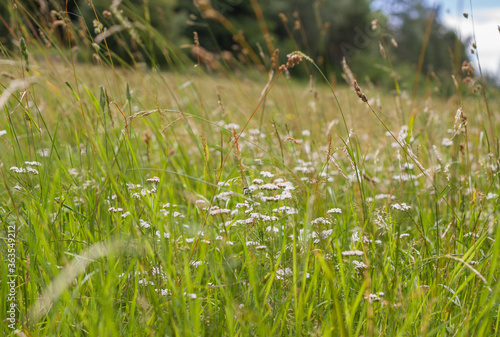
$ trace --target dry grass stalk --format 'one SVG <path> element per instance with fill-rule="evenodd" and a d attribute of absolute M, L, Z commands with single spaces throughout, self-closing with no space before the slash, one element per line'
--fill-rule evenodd
<path fill-rule="evenodd" d="M 354 82 L 355 80 L 355 78 L 346 61 L 346 60 L 345 56 L 342 60 L 342 64 L 343 72 L 342 76 L 347 83 L 350 84 Z"/>
<path fill-rule="evenodd" d="M 356 80 L 354 80 L 353 84 L 355 91 L 357 95 L 362 101 L 366 103 L 368 101 L 366 96 L 361 90 L 361 89 L 358 84 Z"/>

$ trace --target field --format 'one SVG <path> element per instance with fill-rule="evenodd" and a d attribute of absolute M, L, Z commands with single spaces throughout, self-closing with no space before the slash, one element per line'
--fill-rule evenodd
<path fill-rule="evenodd" d="M 407 90 L 393 91 L 375 87 L 357 73 L 361 88 L 356 92 L 348 66 L 344 67 L 346 81 L 331 84 L 302 53 L 288 58 L 308 65 L 312 75 L 310 82 L 295 79 L 292 66 L 263 72 L 241 70 L 208 73 L 201 63 L 178 72 L 79 63 L 69 56 L 32 53 L 28 70 L 25 58 L 1 59 L 0 187 L 1 250 L 2 254 L 0 327 L 7 336 L 148 336 L 294 335 L 329 336 L 495 336 L 500 330 L 499 237 L 498 116 L 500 101 L 494 88 L 442 97 L 430 91 L 415 97 Z"/>

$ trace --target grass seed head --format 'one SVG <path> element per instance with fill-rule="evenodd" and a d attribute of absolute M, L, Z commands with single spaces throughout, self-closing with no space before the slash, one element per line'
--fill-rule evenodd
<path fill-rule="evenodd" d="M 353 85 L 355 91 L 357 95 L 362 101 L 366 103 L 368 101 L 366 96 L 361 90 L 361 89 L 358 84 L 356 80 L 354 80 Z"/>

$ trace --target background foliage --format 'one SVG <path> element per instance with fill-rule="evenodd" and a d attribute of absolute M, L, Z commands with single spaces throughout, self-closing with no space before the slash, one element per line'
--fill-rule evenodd
<path fill-rule="evenodd" d="M 355 73 L 362 73 L 375 83 L 393 86 L 393 81 L 386 80 L 395 69 L 404 74 L 408 85 L 413 84 L 421 50 L 425 47 L 425 57 L 421 69 L 424 76 L 435 76 L 447 85 L 441 86 L 443 94 L 451 92 L 451 79 L 447 74 L 452 70 L 459 75 L 461 62 L 466 59 L 464 46 L 453 32 L 444 27 L 440 21 L 439 10 L 428 7 L 423 1 L 391 1 L 387 3 L 384 12 L 372 10 L 371 1 L 291 0 L 262 1 L 252 0 L 202 0 L 186 1 L 164 0 L 88 1 L 68 1 L 69 17 L 64 14 L 66 3 L 61 0 L 39 1 L 24 0 L 16 2 L 21 14 L 13 17 L 12 2 L 3 2 L 0 6 L 0 40 L 5 54 L 18 43 L 11 38 L 16 20 L 26 23 L 30 31 L 23 34 L 39 38 L 42 32 L 62 47 L 68 47 L 67 33 L 61 23 L 70 19 L 81 32 L 73 32 L 74 44 L 81 43 L 79 55 L 82 60 L 90 61 L 97 56 L 109 58 L 108 51 L 112 53 L 115 62 L 134 65 L 146 63 L 150 65 L 164 67 L 173 62 L 172 56 L 178 57 L 180 47 L 195 60 L 200 57 L 206 62 L 218 62 L 213 68 L 217 69 L 220 63 L 224 66 L 247 66 L 256 64 L 261 68 L 268 63 L 275 48 L 280 48 L 282 61 L 288 52 L 299 49 L 313 58 L 322 69 L 335 76 L 341 73 L 341 61 L 345 57 Z M 382 64 L 379 56 L 381 47 L 389 59 L 389 64 Z M 194 35 L 196 31 L 201 52 L 193 52 Z M 428 38 L 424 35 L 430 20 L 433 28 Z M 107 30 L 106 41 L 99 34 Z M 301 71 L 302 75 L 309 75 L 306 68 Z M 384 46 L 379 45 L 380 40 L 385 41 Z"/>

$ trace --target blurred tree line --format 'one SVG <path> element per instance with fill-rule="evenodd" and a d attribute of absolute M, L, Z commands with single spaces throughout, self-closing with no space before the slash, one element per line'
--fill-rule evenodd
<path fill-rule="evenodd" d="M 391 85 L 395 72 L 407 79 L 415 79 L 416 69 L 421 69 L 422 79 L 432 77 L 442 90 L 442 81 L 450 84 L 451 74 L 458 76 L 461 62 L 466 59 L 464 46 L 453 33 L 440 22 L 439 11 L 429 7 L 421 0 L 389 0 L 384 11 L 373 10 L 371 0 L 133 0 L 8 0 L 0 3 L 0 45 L 5 54 L 16 50 L 17 41 L 14 37 L 24 36 L 47 46 L 79 46 L 81 60 L 111 59 L 117 63 L 139 65 L 164 66 L 173 65 L 180 56 L 180 48 L 196 62 L 203 62 L 208 69 L 215 70 L 228 66 L 233 68 L 255 66 L 263 70 L 271 66 L 270 58 L 275 48 L 281 49 L 280 60 L 284 64 L 288 52 L 300 50 L 312 57 L 318 65 L 331 74 L 340 74 L 342 70 L 342 59 L 345 58 L 355 74 L 369 78 L 373 83 Z M 298 75 L 306 75 L 310 72 L 305 66 L 293 71 Z"/>

